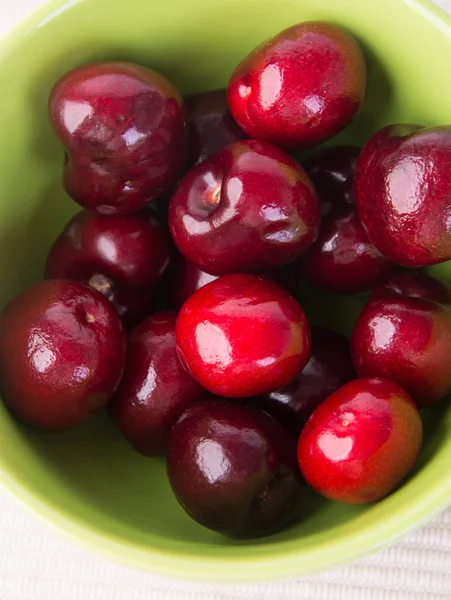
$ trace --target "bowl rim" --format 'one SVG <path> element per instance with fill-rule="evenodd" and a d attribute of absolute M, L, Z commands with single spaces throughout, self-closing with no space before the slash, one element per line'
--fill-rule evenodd
<path fill-rule="evenodd" d="M 218 557 L 201 557 L 171 550 L 153 549 L 136 544 L 123 542 L 118 534 L 105 531 L 93 524 L 86 526 L 80 517 L 75 517 L 64 507 L 58 506 L 23 480 L 4 468 L 0 454 L 0 488 L 16 499 L 26 510 L 47 526 L 79 547 L 117 563 L 154 574 L 179 579 L 209 582 L 236 583 L 255 582 L 256 574 L 250 566 L 258 567 L 258 581 L 265 581 L 309 575 L 345 564 L 390 544 L 412 530 L 422 526 L 451 505 L 451 477 L 443 480 L 435 487 L 426 489 L 413 505 L 396 509 L 376 527 L 370 525 L 348 534 L 345 542 L 332 540 L 321 548 L 305 550 L 301 548 L 285 550 L 281 556 L 265 556 L 249 553 L 244 560 L 242 556 L 234 558 Z M 47 0 L 31 12 L 0 39 L 0 60 L 4 59 L 15 45 L 30 31 L 44 21 L 88 0 Z M 451 16 L 430 0 L 402 0 L 403 3 L 414 9 L 441 29 L 445 28 L 451 41 Z"/>

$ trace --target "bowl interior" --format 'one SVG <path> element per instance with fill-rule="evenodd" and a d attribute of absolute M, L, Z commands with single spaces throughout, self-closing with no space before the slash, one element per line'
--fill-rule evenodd
<path fill-rule="evenodd" d="M 47 124 L 46 103 L 52 84 L 68 69 L 89 61 L 112 59 L 137 61 L 164 73 L 186 92 L 225 86 L 236 63 L 260 41 L 297 21 L 322 18 L 346 26 L 360 41 L 368 61 L 369 81 L 367 102 L 354 124 L 331 143 L 349 142 L 362 143 L 378 128 L 391 122 L 414 122 L 426 125 L 451 123 L 449 60 L 451 49 L 451 21 L 431 5 L 413 0 L 377 0 L 357 7 L 355 0 L 225 0 L 220 2 L 172 0 L 73 0 L 56 2 L 39 12 L 0 45 L 0 249 L 0 301 L 3 306 L 18 290 L 41 277 L 48 247 L 76 207 L 64 194 L 61 187 L 62 149 Z M 59 435 L 38 434 L 16 424 L 0 403 L 0 480 L 29 507 L 71 537 L 111 557 L 139 567 L 174 576 L 224 580 L 251 580 L 308 573 L 351 559 L 390 540 L 444 508 L 451 497 L 451 409 L 449 405 L 426 415 L 427 440 L 415 473 L 404 487 L 374 507 L 346 506 L 329 502 L 311 493 L 303 522 L 284 532 L 259 541 L 232 542 L 193 523 L 179 508 L 168 487 L 163 460 L 150 460 L 135 453 L 103 414 L 78 431 Z M 347 333 L 365 298 L 328 298 L 311 290 L 305 304 L 313 321 L 327 323 Z M 451 262 L 432 270 L 451 283 Z"/>

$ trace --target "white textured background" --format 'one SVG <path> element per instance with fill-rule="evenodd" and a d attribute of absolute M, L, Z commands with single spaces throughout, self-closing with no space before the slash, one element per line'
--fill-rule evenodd
<path fill-rule="evenodd" d="M 133 571 L 92 556 L 61 539 L 31 518 L 11 498 L 0 491 L 0 600 L 451 600 L 451 509 L 426 526 L 388 548 L 343 568 L 332 570 L 324 574 L 295 581 L 256 585 L 218 586 L 173 581 Z M 0 36 L 7 32 L 15 23 L 46 0 L 0 0 Z M 451 12 L 451 0 L 437 0 L 436 3 Z M 364 0 L 354 0 L 361 8 Z"/>

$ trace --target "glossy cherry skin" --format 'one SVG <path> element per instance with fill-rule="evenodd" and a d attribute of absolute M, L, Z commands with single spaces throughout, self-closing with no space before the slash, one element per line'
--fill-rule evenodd
<path fill-rule="evenodd" d="M 195 265 L 181 256 L 175 263 L 175 267 L 172 274 L 172 285 L 170 290 L 171 302 L 171 306 L 179 310 L 187 299 L 196 291 L 208 283 L 217 279 L 220 276 L 212 275 L 200 269 Z M 291 264 L 274 271 L 260 273 L 261 276 L 271 279 L 286 289 L 291 294 L 296 297 L 297 293 L 298 273 L 297 267 L 293 264 Z"/>
<path fill-rule="evenodd" d="M 67 73 L 55 85 L 49 98 L 49 117 L 54 131 L 65 147 L 68 158 L 64 171 L 64 183 L 67 193 L 84 208 L 106 214 L 124 214 L 139 210 L 174 184 L 185 163 L 187 147 L 187 129 L 182 99 L 175 87 L 163 76 L 147 68 L 126 62 L 108 62 L 82 66 Z"/>
<path fill-rule="evenodd" d="M 230 143 L 244 139 L 246 135 L 236 123 L 229 110 L 226 95 L 226 90 L 222 89 L 187 95 L 184 99 L 187 112 L 187 118 L 189 133 L 188 162 L 189 167 L 199 163 L 215 154 Z"/>
<path fill-rule="evenodd" d="M 178 260 L 174 270 L 173 283 L 171 293 L 173 305 L 178 311 L 188 299 L 196 291 L 212 281 L 216 280 L 219 276 L 209 274 L 199 268 L 194 264 L 182 257 Z"/>
<path fill-rule="evenodd" d="M 328 214 L 332 208 L 338 205 L 355 205 L 354 184 L 355 169 L 361 148 L 356 146 L 349 145 L 345 146 L 337 146 L 326 148 L 311 156 L 303 162 L 303 166 L 313 183 L 318 194 L 322 213 L 324 215 Z"/>
<path fill-rule="evenodd" d="M 230 145 L 209 159 L 193 168 L 181 181 L 171 201 L 169 213 L 169 223 L 173 238 L 181 253 L 189 260 L 205 271 L 217 275 L 239 272 L 258 272 L 287 264 L 296 258 L 311 245 L 318 235 L 320 223 L 319 205 L 312 185 L 301 166 L 290 156 L 272 145 L 254 140 L 244 140 Z"/>
<path fill-rule="evenodd" d="M 387 289 L 381 288 L 377 289 L 364 308 L 357 321 L 351 339 L 351 348 L 354 364 L 359 375 L 383 377 L 392 380 L 404 388 L 412 397 L 420 408 L 432 406 L 440 401 L 451 392 L 451 305 L 439 303 L 427 297 L 427 287 L 423 293 L 418 293 L 419 283 L 415 286 L 408 282 L 403 285 L 398 277 L 398 292 L 393 284 Z"/>
<path fill-rule="evenodd" d="M 194 379 L 213 394 L 226 397 L 244 398 L 270 392 L 287 385 L 307 363 L 311 349 L 310 329 L 304 312 L 295 299 L 283 288 L 267 279 L 253 275 L 227 275 L 204 286 L 188 299 L 179 313 L 176 329 L 177 349 L 181 360 Z"/>
<path fill-rule="evenodd" d="M 347 382 L 357 377 L 353 365 L 350 352 L 349 343 L 342 335 L 321 327 L 313 327 L 311 331 L 312 345 L 311 355 L 308 362 L 291 383 L 280 389 L 256 399 L 258 404 L 285 426 L 298 435 L 312 413 L 326 398 Z"/>
<path fill-rule="evenodd" d="M 413 125 L 392 125 L 381 130 L 369 140 L 362 152 L 357 165 L 355 184 L 356 201 L 362 223 L 369 237 L 382 254 L 406 267 L 421 267 L 446 261 L 451 259 L 451 151 L 451 126 L 424 128 Z"/>
<path fill-rule="evenodd" d="M 394 263 L 382 255 L 370 241 L 364 230 L 355 208 L 351 206 L 337 206 L 323 220 L 319 236 L 312 246 L 301 256 L 298 263 L 301 274 L 306 278 L 320 287 L 335 293 L 351 294 L 367 290 L 381 282 L 395 267 Z"/>
<path fill-rule="evenodd" d="M 126 364 L 123 378 L 109 406 L 109 411 L 118 426 L 132 445 L 141 453 L 151 456 L 164 454 L 167 449 L 171 429 L 184 410 L 194 403 L 207 397 L 207 392 L 187 374 L 177 357 L 175 335 L 176 313 L 167 312 L 152 315 L 140 323 L 129 335 Z"/>
<path fill-rule="evenodd" d="M 62 278 L 72 279 L 86 283 L 101 292 L 115 305 L 125 322 L 134 322 L 148 313 L 156 284 L 168 267 L 173 249 L 172 241 L 166 228 L 156 215 L 146 211 L 129 215 L 101 215 L 81 210 L 68 224 L 52 246 L 46 261 L 45 277 L 49 279 Z"/>
<path fill-rule="evenodd" d="M 177 499 L 188 514 L 203 526 L 233 537 L 255 537 L 267 535 L 280 530 L 297 516 L 305 486 L 296 463 L 296 447 L 294 437 L 271 417 L 256 407 L 251 407 L 230 402 L 217 400 L 197 404 L 188 409 L 181 417 L 172 430 L 167 460 L 167 468 L 170 483 Z"/>
<path fill-rule="evenodd" d="M 263 140 L 290 149 L 311 147 L 335 135 L 353 120 L 364 98 L 366 83 L 366 69 L 363 55 L 355 39 L 343 29 L 333 24 L 318 21 L 300 23 L 285 30 L 256 48 L 239 64 L 232 75 L 228 88 L 228 102 L 232 115 L 243 130 L 251 137 Z"/>
<path fill-rule="evenodd" d="M 432 301 L 441 304 L 451 304 L 451 286 L 444 282 L 422 271 L 399 271 L 393 274 L 374 290 L 371 297 L 372 299 L 390 296 L 397 296 L 422 299 Z"/>
<path fill-rule="evenodd" d="M 298 459 L 301 470 L 308 483 L 319 492 L 332 500 L 352 504 L 370 503 L 382 498 L 394 490 L 414 466 L 422 445 L 422 422 L 417 408 L 407 393 L 392 381 L 376 378 L 353 380 L 339 389 L 317 408 L 302 431 L 298 443 Z"/>
<path fill-rule="evenodd" d="M 39 283 L 21 292 L 6 307 L 0 317 L 0 386 L 3 400 L 17 418 L 24 422 L 44 429 L 56 431 L 76 428 L 107 404 L 116 388 L 122 375 L 125 361 L 126 338 L 122 324 L 114 308 L 100 293 L 81 283 L 64 280 L 52 280 Z"/>

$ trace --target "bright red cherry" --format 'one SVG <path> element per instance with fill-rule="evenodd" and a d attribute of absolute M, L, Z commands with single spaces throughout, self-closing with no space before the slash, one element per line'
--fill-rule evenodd
<path fill-rule="evenodd" d="M 269 144 L 252 140 L 244 140 L 230 145 L 209 159 L 193 168 L 181 181 L 171 201 L 169 216 L 170 229 L 175 242 L 182 254 L 204 271 L 218 275 L 239 272 L 258 272 L 282 266 L 292 261 L 308 248 L 317 237 L 320 225 L 319 205 L 313 187 L 301 166 L 288 154 Z"/>
<path fill-rule="evenodd" d="M 193 378 L 212 393 L 220 396 L 244 398 L 270 392 L 287 385 L 305 365 L 309 359 L 311 347 L 310 331 L 305 314 L 299 304 L 286 290 L 269 280 L 252 275 L 229 275 L 220 278 L 204 286 L 188 299 L 179 313 L 176 329 L 177 349 L 181 360 Z"/>
<path fill-rule="evenodd" d="M 161 75 L 147 68 L 127 62 L 108 62 L 82 66 L 67 73 L 55 85 L 49 98 L 49 116 L 53 129 L 65 147 L 68 159 L 64 172 L 64 183 L 67 193 L 84 208 L 106 214 L 124 214 L 139 210 L 171 187 L 175 182 L 185 164 L 187 145 L 187 129 L 181 96 L 173 85 Z"/>
<path fill-rule="evenodd" d="M 381 499 L 394 490 L 414 466 L 422 445 L 422 422 L 417 408 L 406 392 L 393 382 L 384 379 L 372 378 L 351 381 L 339 389 L 317 408 L 302 431 L 298 443 L 298 459 L 301 470 L 308 483 L 319 492 L 332 500 L 352 504 L 368 503 Z"/>
<path fill-rule="evenodd" d="M 126 338 L 121 322 L 114 308 L 100 293 L 81 283 L 63 280 L 52 280 L 39 283 L 21 292 L 6 307 L 0 317 L 0 387 L 4 402 L 21 421 L 48 430 L 63 430 L 78 427 L 107 404 L 121 379 L 125 360 Z"/>
<path fill-rule="evenodd" d="M 335 135 L 352 121 L 363 101 L 366 85 L 366 69 L 363 55 L 355 39 L 342 28 L 330 23 L 317 21 L 300 23 L 289 28 L 255 48 L 235 69 L 228 86 L 228 103 L 233 116 L 242 129 L 251 137 L 269 142 L 287 148 L 303 148 L 315 145 Z"/>
<path fill-rule="evenodd" d="M 176 314 L 168 312 L 155 314 L 147 318 L 131 332 L 128 343 L 126 364 L 123 378 L 109 406 L 110 413 L 125 436 L 138 451 L 147 455 L 159 455 L 166 453 L 171 428 L 185 409 L 195 402 L 205 399 L 208 393 L 186 373 L 177 356 L 175 334 Z"/>

